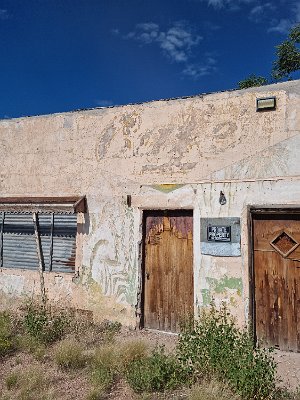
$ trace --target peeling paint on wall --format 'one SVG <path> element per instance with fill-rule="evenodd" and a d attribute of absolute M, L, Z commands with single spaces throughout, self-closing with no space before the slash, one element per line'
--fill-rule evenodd
<path fill-rule="evenodd" d="M 242 280 L 241 278 L 229 277 L 226 275 L 219 279 L 207 277 L 206 280 L 208 283 L 212 291 L 219 294 L 224 293 L 228 290 L 226 289 L 231 289 L 236 290 L 237 294 L 241 297 L 242 287 Z"/>
<path fill-rule="evenodd" d="M 164 193 L 169 193 L 184 186 L 185 185 L 177 184 L 162 184 L 158 185 L 153 185 L 152 187 L 155 189 L 160 191 Z"/>
<path fill-rule="evenodd" d="M 193 209 L 194 277 L 194 290 L 197 307 L 209 304 L 212 299 L 225 300 L 233 307 L 238 319 L 243 323 L 247 320 L 249 299 L 248 286 L 248 251 L 247 207 L 251 205 L 300 204 L 300 168 L 299 160 L 300 138 L 300 82 L 296 81 L 240 91 L 218 93 L 190 98 L 51 115 L 0 121 L 0 141 L 3 151 L 0 178 L 1 196 L 61 196 L 86 195 L 88 206 L 85 225 L 79 235 L 77 258 L 79 276 L 45 274 L 45 285 L 50 299 L 71 304 L 79 308 L 92 310 L 98 318 L 112 317 L 134 325 L 137 299 L 139 243 L 143 240 L 140 225 L 142 209 Z M 202 254 L 200 236 L 202 218 L 218 218 L 239 217 L 241 222 L 240 257 L 218 257 Z M 17 270 L 6 270 L 0 271 L 0 291 L 14 295 L 38 292 L 38 272 Z M 258 97 L 276 96 L 278 106 L 275 112 L 256 113 L 256 98 Z M 226 193 L 226 205 L 219 205 L 219 191 Z M 126 194 L 132 197 L 131 207 L 126 206 Z"/>
<path fill-rule="evenodd" d="M 102 288 L 103 294 L 109 296 L 115 296 L 118 303 L 127 303 L 135 305 L 136 301 L 137 283 L 137 266 L 134 236 L 134 215 L 133 210 L 123 203 L 122 205 L 113 203 L 107 203 L 103 208 L 99 219 L 93 233 L 95 240 L 91 252 L 90 262 L 93 278 Z"/>

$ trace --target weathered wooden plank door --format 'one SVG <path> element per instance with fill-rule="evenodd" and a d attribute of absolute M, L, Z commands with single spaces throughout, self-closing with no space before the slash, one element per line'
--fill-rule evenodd
<path fill-rule="evenodd" d="M 175 332 L 179 331 L 181 319 L 193 311 L 193 216 L 192 211 L 179 210 L 177 211 L 157 211 L 145 212 L 144 219 L 144 327 L 148 328 Z"/>
<path fill-rule="evenodd" d="M 300 351 L 300 233 L 300 215 L 294 214 L 254 215 L 253 220 L 254 277 L 255 283 L 255 306 L 256 334 L 258 338 L 268 345 L 277 347 L 283 350 Z"/>

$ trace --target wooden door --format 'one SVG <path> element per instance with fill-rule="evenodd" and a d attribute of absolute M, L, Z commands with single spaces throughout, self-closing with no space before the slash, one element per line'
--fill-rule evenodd
<path fill-rule="evenodd" d="M 300 233 L 300 215 L 295 214 L 275 215 L 256 215 L 253 219 L 254 276 L 255 284 L 255 306 L 256 334 L 258 338 L 268 345 L 277 347 L 283 350 L 300 351 Z"/>
<path fill-rule="evenodd" d="M 159 211 L 145 212 L 144 219 L 144 327 L 159 330 L 177 332 L 180 328 L 180 323 L 183 318 L 193 311 L 193 216 L 192 211 Z"/>

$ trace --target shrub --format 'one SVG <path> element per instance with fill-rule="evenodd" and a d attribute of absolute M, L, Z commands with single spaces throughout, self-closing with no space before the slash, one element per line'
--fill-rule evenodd
<path fill-rule="evenodd" d="M 137 393 L 144 392 L 162 391 L 168 389 L 173 389 L 186 382 L 187 376 L 181 369 L 175 356 L 166 354 L 163 346 L 153 350 L 152 354 L 150 356 L 143 358 L 134 360 L 128 364 L 126 375 L 127 380 L 132 389 Z"/>
<path fill-rule="evenodd" d="M 121 331 L 122 324 L 120 322 L 114 321 L 115 322 L 106 320 L 101 323 L 100 328 L 102 334 L 102 338 L 106 341 L 110 342 L 111 341 L 114 339 L 115 335 Z"/>
<path fill-rule="evenodd" d="M 116 353 L 115 349 L 111 346 L 103 346 L 96 349 L 92 363 L 91 378 L 92 383 L 94 387 L 94 393 L 102 393 L 106 391 L 112 384 L 118 372 L 119 366 L 119 360 Z"/>
<path fill-rule="evenodd" d="M 87 358 L 84 354 L 84 350 L 82 345 L 76 341 L 70 339 L 66 339 L 57 344 L 54 354 L 54 357 L 57 364 L 61 367 L 65 369 L 76 369 L 83 368 L 86 364 Z"/>
<path fill-rule="evenodd" d="M 300 400 L 300 386 L 294 391 L 289 390 L 286 388 L 278 388 L 277 391 L 275 398 L 277 400 Z"/>
<path fill-rule="evenodd" d="M 16 339 L 17 347 L 22 351 L 29 352 L 27 353 L 33 354 L 36 359 L 40 360 L 45 356 L 46 352 L 46 348 L 45 344 L 40 342 L 36 337 L 32 336 L 31 337 L 28 333 L 24 333 L 17 336 Z"/>
<path fill-rule="evenodd" d="M 51 308 L 35 303 L 31 302 L 26 305 L 26 311 L 24 319 L 24 325 L 27 332 L 32 336 L 36 338 L 40 341 L 44 343 L 52 343 L 56 341 L 61 339 L 70 323 L 70 316 L 66 312 L 62 310 L 55 312 L 52 311 Z"/>
<path fill-rule="evenodd" d="M 0 315 L 0 356 L 3 356 L 12 351 L 14 347 L 13 334 L 12 324 L 10 316 L 5 312 L 1 312 Z"/>
<path fill-rule="evenodd" d="M 239 329 L 235 324 L 233 317 L 229 313 L 224 305 L 219 311 L 212 305 L 209 310 L 203 311 L 198 321 L 186 324 L 179 336 L 178 355 L 182 366 L 187 372 L 195 377 L 202 377 L 214 375 L 221 380 L 225 380 L 234 391 L 245 398 L 252 399 L 263 399 L 270 398 L 274 392 L 275 388 L 275 378 L 276 368 L 274 360 L 269 350 L 262 348 L 255 347 L 251 334 L 246 330 Z"/>
<path fill-rule="evenodd" d="M 15 372 L 11 372 L 5 379 L 6 386 L 8 390 L 10 390 L 17 386 L 18 382 L 18 374 Z"/>
<path fill-rule="evenodd" d="M 88 394 L 87 399 L 88 400 L 102 400 L 103 398 L 103 392 L 100 390 L 94 389 Z"/>
<path fill-rule="evenodd" d="M 126 370 L 128 367 L 128 365 L 135 361 L 141 360 L 146 357 L 148 348 L 145 342 L 140 340 L 133 340 L 127 342 L 123 344 L 119 350 L 119 356 L 121 363 L 123 369 Z"/>

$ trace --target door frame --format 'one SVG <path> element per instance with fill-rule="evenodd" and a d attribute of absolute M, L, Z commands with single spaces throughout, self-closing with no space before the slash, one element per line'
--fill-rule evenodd
<path fill-rule="evenodd" d="M 193 308 L 195 304 L 195 282 L 194 278 L 195 274 L 194 267 L 194 252 L 195 248 L 194 235 L 194 208 L 189 207 L 185 208 L 168 208 L 164 207 L 162 208 L 156 207 L 158 208 L 145 208 L 141 210 L 142 214 L 141 216 L 142 232 L 140 251 L 140 285 L 139 283 L 140 291 L 140 306 L 139 329 L 143 329 L 144 325 L 145 293 L 145 252 L 146 222 L 146 218 L 149 214 L 157 212 L 165 213 L 172 212 L 188 212 L 192 213 L 193 223 L 193 263 L 192 267 L 193 271 Z"/>
<path fill-rule="evenodd" d="M 250 325 L 253 336 L 255 343 L 257 342 L 256 325 L 256 311 L 255 288 L 255 279 L 254 262 L 253 241 L 254 237 L 253 222 L 253 216 L 258 214 L 262 215 L 275 214 L 279 215 L 282 214 L 296 214 L 300 215 L 300 205 L 275 205 L 267 206 L 251 205 L 247 207 L 247 220 L 248 242 L 248 254 L 249 276 L 249 308 L 248 321 Z"/>

